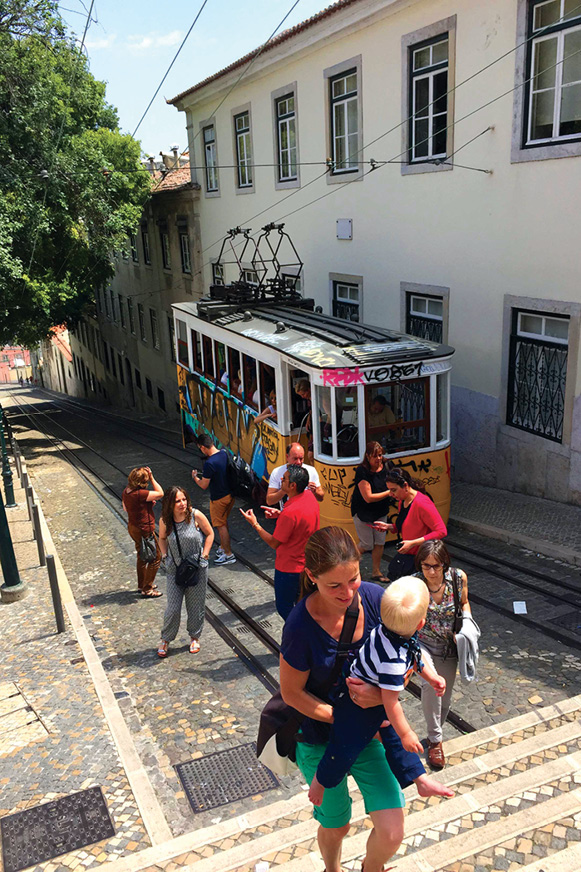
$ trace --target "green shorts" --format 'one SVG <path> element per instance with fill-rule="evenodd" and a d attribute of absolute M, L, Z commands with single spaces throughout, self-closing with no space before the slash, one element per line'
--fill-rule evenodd
<path fill-rule="evenodd" d="M 374 738 L 361 753 L 351 768 L 351 774 L 357 783 L 363 797 L 366 813 L 387 809 L 405 807 L 405 799 L 400 786 L 388 765 L 382 743 Z M 349 794 L 346 776 L 336 787 L 325 789 L 322 805 L 314 808 L 314 818 L 325 828 L 339 828 L 347 824 L 351 817 L 352 801 Z M 326 745 L 313 745 L 297 742 L 296 761 L 307 783 L 310 784 L 316 772 L 319 763 L 326 749 Z"/>

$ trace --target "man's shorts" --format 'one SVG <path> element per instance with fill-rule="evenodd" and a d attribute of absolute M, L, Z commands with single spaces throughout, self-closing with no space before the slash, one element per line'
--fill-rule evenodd
<path fill-rule="evenodd" d="M 354 525 L 358 536 L 361 547 L 366 551 L 371 551 L 375 545 L 385 545 L 387 531 L 382 531 L 376 530 L 369 526 L 355 515 L 353 518 Z M 376 520 L 385 522 L 388 516 L 382 516 Z"/>
<path fill-rule="evenodd" d="M 219 499 L 210 501 L 210 516 L 211 522 L 214 527 L 219 527 L 226 526 L 228 517 L 234 505 L 236 499 L 231 495 L 227 495 Z"/>
<path fill-rule="evenodd" d="M 405 807 L 405 799 L 402 791 L 386 760 L 385 749 L 379 740 L 373 739 L 360 754 L 351 769 L 351 774 L 357 783 L 363 797 L 366 813 L 380 810 Z M 335 787 L 325 789 L 322 805 L 313 807 L 314 817 L 323 828 L 341 828 L 350 821 L 352 801 L 349 795 L 347 776 Z M 316 772 L 319 763 L 326 749 L 325 745 L 311 745 L 298 741 L 296 757 L 298 765 L 307 783 L 310 784 Z"/>

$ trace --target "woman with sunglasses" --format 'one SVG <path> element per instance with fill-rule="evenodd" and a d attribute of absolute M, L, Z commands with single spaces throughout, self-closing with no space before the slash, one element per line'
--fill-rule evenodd
<path fill-rule="evenodd" d="M 389 580 L 393 581 L 405 575 L 412 574 L 415 570 L 415 557 L 420 546 L 426 541 L 444 538 L 448 532 L 444 522 L 432 500 L 425 492 L 425 487 L 420 480 L 412 479 L 407 470 L 395 467 L 386 474 L 386 489 L 393 498 L 398 501 L 398 514 L 395 524 L 377 522 L 375 528 L 398 534 L 398 553 L 390 563 L 388 569 Z"/>
<path fill-rule="evenodd" d="M 446 681 L 446 689 L 443 697 L 437 697 L 432 687 L 425 681 L 421 679 L 421 700 L 428 733 L 427 759 L 433 769 L 440 770 L 446 765 L 442 745 L 442 729 L 448 715 L 458 664 L 458 656 L 454 633 L 455 607 L 453 585 L 457 585 L 463 615 L 472 615 L 468 599 L 467 575 L 461 569 L 451 569 L 449 552 L 440 540 L 430 540 L 420 545 L 415 558 L 418 577 L 424 581 L 428 589 L 430 598 L 425 626 L 418 633 L 423 662 L 436 670 Z"/>

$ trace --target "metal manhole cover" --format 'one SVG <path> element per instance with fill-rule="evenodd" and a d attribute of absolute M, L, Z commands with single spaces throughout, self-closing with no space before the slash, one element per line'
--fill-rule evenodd
<path fill-rule="evenodd" d="M 275 788 L 280 784 L 275 775 L 256 759 L 256 744 L 250 743 L 226 750 L 207 755 L 201 758 L 176 765 L 176 769 L 194 812 L 198 813 Z"/>
<path fill-rule="evenodd" d="M 1 818 L 0 823 L 4 872 L 16 872 L 113 836 L 115 831 L 101 787 L 92 788 Z"/>
<path fill-rule="evenodd" d="M 562 628 L 581 635 L 581 610 L 576 610 L 559 616 L 551 620 L 551 622 L 557 624 Z"/>

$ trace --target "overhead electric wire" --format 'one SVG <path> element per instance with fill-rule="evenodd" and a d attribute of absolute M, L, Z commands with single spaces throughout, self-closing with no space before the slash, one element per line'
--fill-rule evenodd
<path fill-rule="evenodd" d="M 141 117 L 131 137 L 134 138 L 137 132 L 153 103 L 173 66 L 184 46 L 200 16 L 208 1 L 209 0 L 204 0 L 191 25 L 164 75 L 151 99 Z"/>

